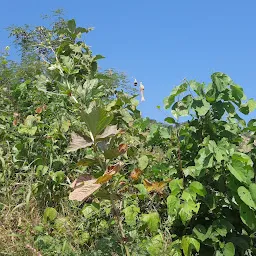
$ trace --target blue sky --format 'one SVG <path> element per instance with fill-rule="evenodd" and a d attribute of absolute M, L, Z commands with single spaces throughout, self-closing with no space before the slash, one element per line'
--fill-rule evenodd
<path fill-rule="evenodd" d="M 211 73 L 218 71 L 226 73 L 238 84 L 244 87 L 245 92 L 249 98 L 256 98 L 255 76 L 256 72 L 256 34 L 255 30 L 256 18 L 255 12 L 256 8 L 256 1 L 250 0 L 244 1 L 219 0 L 211 1 L 200 0 L 192 1 L 177 1 L 163 0 L 159 1 L 147 0 L 131 0 L 127 1 L 113 0 L 108 1 L 102 0 L 93 1 L 79 0 L 74 1 L 48 0 L 41 1 L 29 0 L 11 0 L 1 2 L 0 31 L 0 47 L 1 51 L 10 42 L 5 28 L 11 25 L 21 25 L 25 24 L 38 25 L 42 24 L 40 14 L 48 14 L 52 11 L 60 8 L 64 9 L 66 18 L 75 18 L 79 26 L 91 26 L 96 29 L 87 36 L 86 43 L 91 45 L 94 53 L 103 55 L 107 58 L 100 62 L 101 68 L 113 68 L 126 73 L 129 79 L 136 77 L 138 81 L 143 81 L 146 101 L 140 107 L 143 115 L 160 120 L 164 120 L 165 114 L 157 109 L 157 105 L 162 105 L 163 98 L 168 95 L 173 87 L 181 83 L 184 78 L 190 80 L 195 79 L 201 82 L 209 82 Z M 11 53 L 15 53 L 13 47 Z"/>

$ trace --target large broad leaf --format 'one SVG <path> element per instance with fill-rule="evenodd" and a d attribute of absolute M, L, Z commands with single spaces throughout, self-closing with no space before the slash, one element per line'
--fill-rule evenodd
<path fill-rule="evenodd" d="M 172 91 L 170 95 L 164 99 L 164 103 L 165 109 L 167 109 L 171 107 L 171 106 L 175 101 L 175 97 L 182 93 L 183 92 L 187 90 L 188 84 L 186 83 L 184 83 L 180 85 L 175 87 Z"/>
<path fill-rule="evenodd" d="M 95 139 L 96 137 L 96 136 L 101 134 L 107 127 L 111 122 L 113 118 L 113 114 L 108 113 L 104 108 L 100 107 L 94 106 L 89 113 L 85 112 L 84 111 L 81 115 L 82 121 L 84 121 L 86 123 L 87 127 L 92 134 Z"/>
<path fill-rule="evenodd" d="M 220 72 L 213 73 L 211 77 L 213 82 L 213 87 L 217 89 L 218 92 L 223 92 L 228 86 L 232 84 L 232 81 L 230 77 L 225 74 Z"/>
<path fill-rule="evenodd" d="M 106 127 L 104 131 L 99 135 L 96 136 L 96 140 L 104 139 L 111 136 L 115 135 L 120 131 L 118 130 L 116 125 L 114 125 Z"/>
<path fill-rule="evenodd" d="M 75 151 L 79 149 L 85 148 L 91 146 L 93 143 L 91 139 L 87 137 L 88 138 L 84 137 L 83 137 L 75 133 L 72 133 L 71 136 L 71 142 L 67 149 L 67 152 L 71 152 Z"/>
<path fill-rule="evenodd" d="M 177 215 L 178 211 L 180 208 L 180 199 L 177 197 L 173 195 L 169 195 L 167 198 L 167 208 L 168 214 L 169 216 L 173 216 Z"/>
<path fill-rule="evenodd" d="M 148 214 L 143 214 L 141 218 L 142 222 L 144 222 L 147 226 L 150 231 L 151 232 L 153 233 L 157 231 L 159 226 L 160 218 L 158 212 L 152 212 Z"/>
<path fill-rule="evenodd" d="M 201 196 L 205 196 L 207 193 L 205 188 L 200 182 L 194 181 L 190 184 L 189 189 L 191 190 L 197 194 Z"/>
<path fill-rule="evenodd" d="M 250 183 L 249 190 L 252 198 L 253 198 L 255 205 L 256 203 L 256 183 L 252 183 L 251 185 Z"/>
<path fill-rule="evenodd" d="M 256 204 L 253 199 L 251 194 L 250 191 L 243 186 L 240 186 L 237 191 L 240 198 L 244 203 L 250 207 L 251 207 L 256 210 Z"/>
<path fill-rule="evenodd" d="M 136 225 L 136 219 L 139 212 L 140 214 L 140 208 L 134 205 L 129 205 L 131 206 L 126 207 L 123 211 L 125 215 L 125 220 L 127 224 L 131 226 Z"/>
<path fill-rule="evenodd" d="M 240 205 L 238 206 L 240 206 L 239 210 L 240 212 L 240 216 L 243 222 L 244 223 L 252 230 L 256 230 L 256 217 L 254 211 L 249 208 L 246 204 L 242 203 L 240 203 Z"/>
<path fill-rule="evenodd" d="M 149 241 L 147 248 L 147 250 L 150 255 L 150 256 L 154 256 L 160 254 L 163 248 L 164 244 L 163 236 L 159 234 L 155 236 Z"/>
<path fill-rule="evenodd" d="M 198 213 L 198 212 L 200 208 L 200 203 L 196 203 L 191 200 L 187 201 L 189 202 L 183 202 L 185 203 L 181 204 L 181 210 L 179 211 L 179 215 L 183 224 L 185 225 L 188 221 L 190 221 L 194 214 L 194 213 Z"/>
<path fill-rule="evenodd" d="M 53 208 L 49 207 L 45 209 L 43 218 L 45 222 L 49 221 L 47 220 L 52 221 L 57 217 L 57 211 Z"/>
<path fill-rule="evenodd" d="M 208 239 L 212 232 L 212 226 L 211 226 L 207 229 L 202 225 L 199 224 L 195 226 L 193 230 L 193 232 L 197 237 L 200 241 L 204 242 L 207 238 Z"/>
<path fill-rule="evenodd" d="M 184 188 L 183 185 L 183 179 L 177 179 L 177 178 L 173 180 L 169 183 L 169 187 L 171 191 L 171 195 L 175 196 Z"/>
<path fill-rule="evenodd" d="M 195 249 L 198 253 L 200 249 L 200 243 L 194 238 L 187 236 L 183 236 L 182 238 L 181 245 L 183 252 L 185 256 L 191 256 L 192 254 L 193 249 Z"/>
<path fill-rule="evenodd" d="M 235 256 L 235 248 L 233 243 L 231 242 L 227 242 L 229 243 L 226 243 L 224 247 L 223 254 L 225 256 Z"/>
<path fill-rule="evenodd" d="M 253 99 L 249 99 L 248 102 L 242 105 L 241 106 L 239 110 L 244 114 L 246 115 L 252 112 L 256 109 L 256 101 Z"/>
<path fill-rule="evenodd" d="M 72 19 L 67 22 L 68 28 L 72 34 L 73 32 L 74 34 L 76 27 L 76 23 L 74 19 Z"/>
<path fill-rule="evenodd" d="M 144 170 L 148 165 L 148 161 L 149 163 L 148 158 L 146 155 L 141 156 L 138 160 L 138 165 L 139 169 Z"/>
<path fill-rule="evenodd" d="M 101 185 L 96 183 L 97 180 L 91 176 L 87 175 L 82 175 L 73 182 L 71 186 L 74 190 L 70 193 L 69 198 L 71 200 L 83 201 L 84 200 L 87 198 L 102 186 Z"/>
<path fill-rule="evenodd" d="M 248 185 L 251 184 L 251 180 L 253 179 L 254 175 L 253 167 L 253 163 L 250 157 L 243 153 L 241 153 L 235 152 L 232 157 L 232 164 L 228 166 L 229 171 L 234 175 L 236 179 L 237 179 L 241 182 L 248 184 Z"/>

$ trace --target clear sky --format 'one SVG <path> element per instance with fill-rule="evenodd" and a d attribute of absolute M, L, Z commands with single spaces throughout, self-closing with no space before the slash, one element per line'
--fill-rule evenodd
<path fill-rule="evenodd" d="M 211 73 L 218 71 L 226 73 L 237 83 L 244 87 L 246 93 L 249 98 L 256 98 L 256 33 L 255 29 L 256 21 L 256 0 L 243 1 L 219 0 L 212 1 L 200 0 L 179 0 L 174 1 L 168 0 L 131 0 L 127 1 L 115 0 L 90 0 L 50 0 L 11 0 L 1 2 L 0 31 L 0 50 L 10 43 L 5 28 L 11 25 L 21 25 L 25 24 L 38 25 L 42 24 L 40 14 L 47 14 L 59 8 L 63 8 L 67 18 L 75 18 L 79 26 L 92 26 L 96 29 L 87 36 L 87 44 L 91 45 L 94 53 L 103 55 L 107 58 L 100 62 L 101 68 L 113 68 L 125 72 L 131 81 L 135 77 L 144 84 L 146 101 L 140 106 L 143 115 L 160 120 L 164 119 L 165 115 L 157 110 L 156 105 L 162 105 L 163 98 L 169 94 L 172 88 L 182 82 L 185 77 L 189 80 L 195 79 L 202 82 L 209 82 Z"/>

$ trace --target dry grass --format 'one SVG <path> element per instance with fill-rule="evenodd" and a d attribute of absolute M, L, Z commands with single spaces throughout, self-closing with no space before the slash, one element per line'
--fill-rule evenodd
<path fill-rule="evenodd" d="M 33 250 L 33 243 L 32 239 L 33 235 L 33 227 L 39 224 L 40 220 L 40 215 L 35 203 L 32 203 L 28 209 L 24 206 L 19 208 L 13 209 L 6 204 L 1 212 L 0 221 L 0 255 L 24 256 L 28 255 L 41 255 Z"/>

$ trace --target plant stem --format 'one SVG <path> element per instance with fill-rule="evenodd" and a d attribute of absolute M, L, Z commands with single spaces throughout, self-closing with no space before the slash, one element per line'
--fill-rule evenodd
<path fill-rule="evenodd" d="M 129 249 L 125 243 L 124 238 L 125 240 L 125 233 L 123 227 L 122 222 L 120 218 L 119 210 L 116 207 L 113 199 L 111 195 L 110 199 L 111 197 L 112 208 L 113 206 L 114 214 L 116 215 L 118 222 L 119 229 L 122 237 L 122 242 L 126 252 L 126 256 L 130 256 L 130 254 Z"/>

